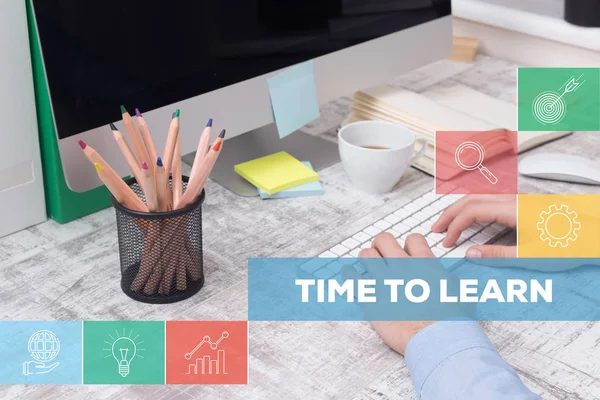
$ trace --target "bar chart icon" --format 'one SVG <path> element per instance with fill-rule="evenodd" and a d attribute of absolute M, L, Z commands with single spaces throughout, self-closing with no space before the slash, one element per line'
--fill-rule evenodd
<path fill-rule="evenodd" d="M 192 360 L 196 352 L 203 347 L 204 344 L 208 344 L 211 350 L 216 350 L 216 358 L 213 358 L 209 355 L 197 356 L 194 361 L 188 365 L 188 370 L 185 375 L 195 374 L 193 375 L 218 375 L 220 374 L 227 375 L 225 356 L 226 356 L 225 350 L 219 350 L 218 348 L 220 343 L 230 335 L 227 331 L 223 331 L 219 339 L 213 342 L 209 336 L 204 336 L 203 340 L 191 351 L 183 356 L 187 360 Z"/>

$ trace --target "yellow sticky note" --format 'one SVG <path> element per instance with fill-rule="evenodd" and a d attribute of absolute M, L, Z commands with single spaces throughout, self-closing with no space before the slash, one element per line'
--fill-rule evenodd
<path fill-rule="evenodd" d="M 306 166 L 300 161 L 285 152 L 280 152 L 239 164 L 234 166 L 235 172 L 263 191 L 270 195 L 301 185 L 311 182 L 319 180 L 319 175 L 315 172 Z"/>
<path fill-rule="evenodd" d="M 600 237 L 600 196 L 589 194 L 535 194 L 533 195 L 518 195 L 518 257 L 558 258 L 591 258 L 600 257 L 600 246 L 598 246 L 598 237 Z"/>

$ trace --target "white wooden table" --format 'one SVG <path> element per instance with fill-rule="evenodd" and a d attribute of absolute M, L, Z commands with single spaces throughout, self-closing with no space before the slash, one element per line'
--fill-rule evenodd
<path fill-rule="evenodd" d="M 116 227 L 113 209 L 107 209 L 62 226 L 51 220 L 0 240 L 0 317 L 5 320 L 241 320 L 247 319 L 247 257 L 291 257 L 316 255 L 407 202 L 415 195 L 433 187 L 433 178 L 412 168 L 391 194 L 379 196 L 360 194 L 348 182 L 341 165 L 337 164 L 321 172 L 325 195 L 318 197 L 263 201 L 258 198 L 241 198 L 209 181 L 204 211 L 205 287 L 194 298 L 172 305 L 150 305 L 134 302 L 121 292 Z M 264 399 L 330 399 L 408 399 L 416 397 L 403 358 L 387 348 L 365 322 L 251 322 L 250 327 L 249 385 L 209 386 L 190 385 L 186 386 L 0 386 L 1 399 L 131 399 L 251 398 Z M 492 341 L 531 389 L 548 399 L 600 398 L 600 324 L 592 322 L 492 322 L 483 324 Z M 482 56 L 471 65 L 443 61 L 397 78 L 392 83 L 417 91 L 461 83 L 510 102 L 516 89 L 516 66 L 503 61 Z M 599 152 L 600 138 L 597 133 L 578 133 L 532 151 L 557 150 L 591 157 Z M 346 115 L 350 99 L 343 98 L 324 107 L 321 119 L 304 130 L 335 140 L 336 128 Z M 594 187 L 521 179 L 521 192 L 550 192 L 591 193 L 599 190 Z"/>

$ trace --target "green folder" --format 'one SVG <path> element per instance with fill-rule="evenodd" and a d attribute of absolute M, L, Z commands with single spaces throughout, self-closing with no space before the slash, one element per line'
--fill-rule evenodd
<path fill-rule="evenodd" d="M 68 188 L 64 175 L 53 118 L 50 101 L 36 25 L 30 0 L 26 0 L 33 74 L 41 155 L 47 212 L 49 217 L 62 224 L 92 213 L 110 206 L 110 195 L 105 186 L 81 193 L 74 192 Z"/>

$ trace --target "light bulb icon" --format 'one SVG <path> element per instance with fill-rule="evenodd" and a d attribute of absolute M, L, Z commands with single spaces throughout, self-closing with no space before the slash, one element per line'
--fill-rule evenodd
<path fill-rule="evenodd" d="M 112 346 L 112 354 L 118 364 L 118 371 L 121 376 L 125 377 L 129 374 L 130 370 L 130 366 L 131 362 L 135 356 L 137 351 L 137 347 L 132 339 L 128 337 L 121 337 L 115 341 Z"/>
<path fill-rule="evenodd" d="M 144 342 L 138 340 L 139 335 L 135 334 L 131 329 L 127 335 L 124 328 L 121 332 L 115 330 L 116 335 L 114 334 L 109 334 L 111 341 L 103 341 L 111 347 L 109 348 L 102 349 L 110 353 L 104 358 L 112 357 L 116 360 L 118 373 L 125 379 L 130 373 L 131 364 L 135 357 L 144 358 L 139 352 L 145 350 L 139 346 Z"/>

